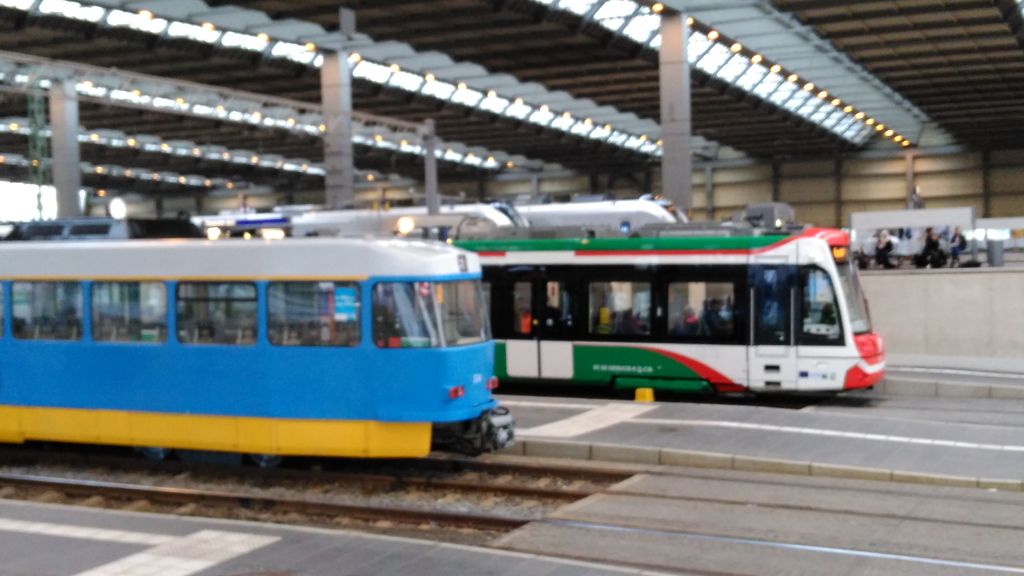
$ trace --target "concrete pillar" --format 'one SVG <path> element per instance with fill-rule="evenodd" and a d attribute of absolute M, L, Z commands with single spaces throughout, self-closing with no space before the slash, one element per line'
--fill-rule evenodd
<path fill-rule="evenodd" d="M 843 226 L 842 215 L 843 214 L 842 175 L 843 170 L 842 157 L 837 155 L 834 161 L 834 169 L 833 173 L 834 183 L 834 203 L 835 227 L 839 228 Z"/>
<path fill-rule="evenodd" d="M 714 182 L 714 169 L 710 164 L 704 167 L 704 181 L 706 201 L 706 219 L 709 221 L 715 221 L 715 215 Z"/>
<path fill-rule="evenodd" d="M 326 203 L 329 208 L 336 209 L 352 207 L 355 199 L 355 179 L 353 137 L 352 100 L 352 67 L 348 52 L 325 52 L 323 65 L 321 69 L 321 92 L 325 130 L 323 136 Z"/>
<path fill-rule="evenodd" d="M 440 211 L 440 199 L 437 168 L 437 140 L 435 132 L 435 124 L 433 119 L 428 119 L 423 122 L 422 134 L 423 146 L 425 154 L 424 161 L 424 184 L 427 209 L 429 215 L 437 215 Z"/>
<path fill-rule="evenodd" d="M 908 150 L 905 154 L 905 171 L 906 193 L 906 203 L 908 209 L 918 208 L 920 200 L 916 193 L 916 189 L 914 163 L 914 155 L 912 151 Z"/>
<path fill-rule="evenodd" d="M 83 215 L 79 197 L 82 180 L 80 168 L 80 149 L 78 140 L 79 128 L 79 109 L 77 93 L 74 80 L 55 80 L 50 89 L 49 105 L 51 132 L 51 166 L 53 182 L 57 192 L 57 218 L 77 217 Z"/>
<path fill-rule="evenodd" d="M 678 14 L 663 14 L 661 22 L 662 43 L 659 53 L 659 72 L 663 152 L 662 161 L 662 195 L 673 202 L 683 213 L 688 213 L 692 205 L 692 135 L 690 69 L 686 54 L 689 29 L 686 15 Z"/>
<path fill-rule="evenodd" d="M 983 202 L 982 211 L 983 217 L 988 218 L 992 216 L 991 198 L 992 194 L 991 189 L 991 151 L 987 149 L 982 152 L 981 160 L 982 166 L 982 198 Z"/>

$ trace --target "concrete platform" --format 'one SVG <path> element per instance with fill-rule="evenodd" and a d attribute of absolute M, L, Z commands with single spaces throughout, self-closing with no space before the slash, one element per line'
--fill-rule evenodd
<path fill-rule="evenodd" d="M 371 574 L 386 575 L 448 576 L 458 574 L 569 576 L 641 574 L 639 570 L 545 558 L 536 555 L 338 531 L 297 528 L 232 521 L 197 519 L 0 500 L 0 576 L 173 576 L 254 575 L 351 576 Z"/>
<path fill-rule="evenodd" d="M 602 493 L 562 508 L 543 521 L 532 523 L 501 538 L 496 544 L 510 549 L 540 553 L 585 554 L 592 558 L 690 574 L 739 575 L 770 574 L 803 575 L 840 574 L 846 576 L 881 575 L 1024 574 L 1024 554 L 1019 545 L 1024 529 L 1024 505 L 1017 494 L 951 488 L 729 471 L 662 468 L 653 473 L 637 475 Z"/>
<path fill-rule="evenodd" d="M 518 453 L 536 456 L 769 471 L 795 474 L 857 477 L 925 483 L 1000 487 L 1020 491 L 1024 477 L 1024 402 L 1005 400 L 952 399 L 943 398 L 889 399 L 876 395 L 857 400 L 839 400 L 836 406 L 812 404 L 801 410 L 739 404 L 687 402 L 641 404 L 619 401 L 510 396 L 501 398 L 520 422 Z M 886 408 L 887 402 L 898 402 L 897 406 Z"/>

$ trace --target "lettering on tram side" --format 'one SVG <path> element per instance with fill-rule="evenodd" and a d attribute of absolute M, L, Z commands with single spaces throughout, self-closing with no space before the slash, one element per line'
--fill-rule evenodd
<path fill-rule="evenodd" d="M 611 365 L 607 364 L 593 364 L 592 369 L 596 372 L 614 372 L 621 373 L 644 374 L 654 374 L 654 367 L 650 366 Z"/>
<path fill-rule="evenodd" d="M 798 374 L 800 378 L 805 379 L 821 380 L 834 381 L 837 379 L 837 374 L 834 372 L 816 372 L 802 371 Z"/>

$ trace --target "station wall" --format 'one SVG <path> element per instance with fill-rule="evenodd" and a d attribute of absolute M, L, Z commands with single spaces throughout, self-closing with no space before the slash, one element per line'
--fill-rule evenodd
<path fill-rule="evenodd" d="M 801 221 L 823 226 L 842 226 L 848 224 L 850 213 L 859 211 L 904 209 L 909 188 L 916 187 L 927 208 L 974 206 L 978 216 L 1024 216 L 1024 149 L 993 151 L 989 153 L 923 149 L 906 153 L 900 151 L 889 154 L 866 153 L 833 158 L 776 162 L 735 160 L 712 164 L 710 198 L 706 192 L 706 166 L 698 163 L 693 172 L 693 204 L 690 217 L 695 220 L 727 218 L 749 203 L 776 200 L 793 204 Z M 563 174 L 534 181 L 530 175 L 462 181 L 442 180 L 441 193 L 446 197 L 475 202 L 480 198 L 509 200 L 519 196 L 541 193 L 562 201 L 575 195 L 605 192 L 618 196 L 634 198 L 648 190 L 660 191 L 660 175 L 656 164 L 648 174 L 621 174 L 614 177 Z M 422 186 L 385 187 L 361 182 L 357 191 L 358 202 L 367 206 L 381 203 L 382 198 L 391 204 L 422 203 Z M 162 213 L 169 216 L 180 210 L 208 213 L 240 206 L 240 195 L 227 193 L 221 196 L 206 196 L 198 203 L 195 197 L 164 197 Z M 256 208 L 285 202 L 322 204 L 322 191 L 312 190 L 289 195 L 255 194 L 245 198 L 248 205 Z M 156 216 L 157 208 L 153 197 L 138 197 L 129 202 L 130 213 L 140 216 Z M 101 201 L 92 210 L 103 212 Z"/>
<path fill-rule="evenodd" d="M 862 281 L 869 303 L 873 326 L 882 336 L 892 364 L 912 365 L 916 364 L 1001 371 L 1017 371 L 1024 368 L 1021 352 L 1024 348 L 1024 300 L 1020 296 L 1024 291 L 1024 268 L 962 269 L 876 271 L 862 273 Z"/>

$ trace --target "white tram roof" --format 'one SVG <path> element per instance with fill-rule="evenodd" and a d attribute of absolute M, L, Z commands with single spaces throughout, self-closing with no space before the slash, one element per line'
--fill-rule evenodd
<path fill-rule="evenodd" d="M 0 279 L 103 279 L 107 278 L 162 279 L 300 279 L 311 280 L 360 279 L 368 277 L 433 276 L 481 272 L 477 255 L 441 243 L 391 239 L 308 238 L 276 240 L 174 240 L 13 242 L 0 243 Z"/>

